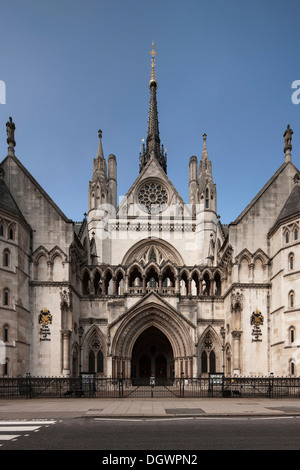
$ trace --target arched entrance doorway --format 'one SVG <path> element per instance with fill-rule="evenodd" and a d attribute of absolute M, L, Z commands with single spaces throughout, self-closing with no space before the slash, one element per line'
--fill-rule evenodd
<path fill-rule="evenodd" d="M 151 326 L 142 332 L 135 342 L 132 352 L 131 373 L 132 378 L 145 378 L 154 377 L 157 379 L 174 378 L 174 359 L 172 347 L 168 339 L 162 331 L 155 327 Z"/>

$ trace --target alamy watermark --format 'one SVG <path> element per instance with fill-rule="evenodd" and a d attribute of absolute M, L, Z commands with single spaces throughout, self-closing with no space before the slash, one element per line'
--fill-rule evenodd
<path fill-rule="evenodd" d="M 6 104 L 6 86 L 4 81 L 0 80 L 0 104 Z"/>
<path fill-rule="evenodd" d="M 296 90 L 292 93 L 291 99 L 293 104 L 299 104 L 300 102 L 300 80 L 294 80 L 292 83 L 292 84 L 291 88 Z"/>

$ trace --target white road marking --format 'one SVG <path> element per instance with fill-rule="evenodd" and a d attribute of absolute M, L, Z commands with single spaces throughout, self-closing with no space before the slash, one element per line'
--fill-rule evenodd
<path fill-rule="evenodd" d="M 27 436 L 28 438 L 29 434 L 7 434 L 7 432 L 33 432 L 38 432 L 41 428 L 43 426 L 47 427 L 51 424 L 55 424 L 56 420 L 41 420 L 37 419 L 35 420 L 5 420 L 0 421 L 0 441 L 14 441 L 18 438 L 22 436 Z M 1 442 L 0 447 L 4 446 Z"/>
<path fill-rule="evenodd" d="M 0 421 L 0 425 L 40 425 L 53 424 L 57 421 L 51 420 L 15 420 L 13 421 L 7 420 L 3 421 Z"/>
<path fill-rule="evenodd" d="M 0 435 L 0 440 L 10 440 L 20 437 L 20 435 L 6 435 L 2 434 L 4 435 Z"/>

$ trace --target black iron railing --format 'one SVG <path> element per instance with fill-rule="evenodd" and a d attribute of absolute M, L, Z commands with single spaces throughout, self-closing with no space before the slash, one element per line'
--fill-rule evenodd
<path fill-rule="evenodd" d="M 101 378 L 90 376 L 76 378 L 70 377 L 33 377 L 29 376 L 24 378 L 0 377 L 0 398 L 69 398 L 73 397 L 118 398 L 135 397 L 140 398 L 155 397 L 216 398 L 220 397 L 227 398 L 233 397 L 246 398 L 300 398 L 300 378 L 288 377 L 223 377 L 221 373 L 209 377 L 164 379 L 150 378 L 143 379 L 121 378 Z"/>

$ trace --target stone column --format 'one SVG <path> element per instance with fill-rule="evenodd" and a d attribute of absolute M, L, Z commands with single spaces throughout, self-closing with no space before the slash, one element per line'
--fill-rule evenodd
<path fill-rule="evenodd" d="M 240 375 L 241 371 L 240 364 L 240 340 L 242 332 L 243 331 L 238 330 L 234 330 L 233 332 L 232 330 L 233 344 L 233 374 L 235 374 Z"/>
<path fill-rule="evenodd" d="M 158 289 L 161 294 L 162 288 L 162 277 L 163 276 L 159 275 L 158 280 Z"/>
<path fill-rule="evenodd" d="M 62 366 L 63 371 L 63 375 L 68 376 L 70 375 L 70 330 L 66 330 L 62 332 L 62 336 L 63 358 L 63 362 Z"/>
<path fill-rule="evenodd" d="M 117 284 L 115 276 L 113 279 L 113 295 L 116 295 L 117 293 Z"/>
<path fill-rule="evenodd" d="M 144 294 L 146 291 L 146 276 L 144 275 L 142 275 L 142 288 Z"/>
<path fill-rule="evenodd" d="M 175 280 L 175 292 L 177 295 L 180 291 L 180 276 L 178 275 L 176 275 Z"/>

